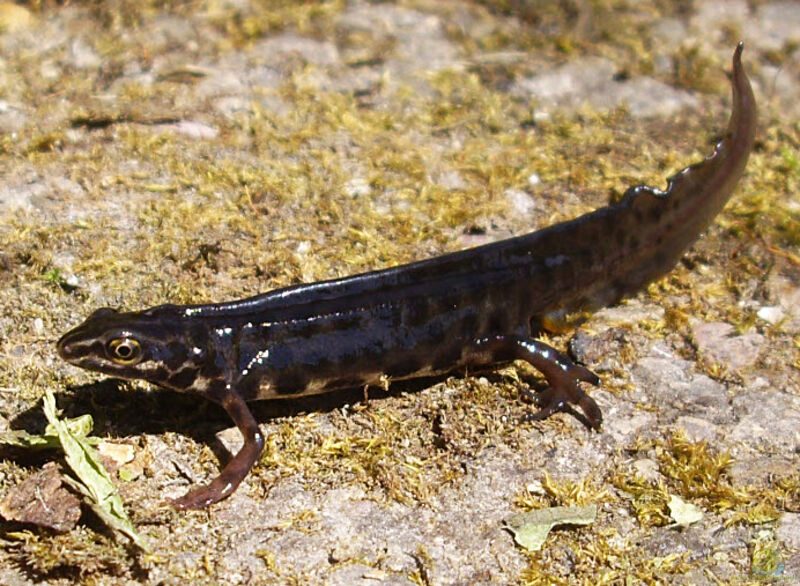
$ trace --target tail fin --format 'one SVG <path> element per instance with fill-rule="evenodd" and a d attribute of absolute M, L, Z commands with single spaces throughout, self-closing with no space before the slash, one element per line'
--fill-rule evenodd
<path fill-rule="evenodd" d="M 741 62 L 743 43 L 739 42 L 733 57 L 733 71 L 732 78 L 733 108 L 727 132 L 712 154 L 703 161 L 683 169 L 668 179 L 668 188 L 664 191 L 648 186 L 637 186 L 629 189 L 624 197 L 632 212 L 658 217 L 659 224 L 665 228 L 670 237 L 669 246 L 674 252 L 670 257 L 679 256 L 684 250 L 724 207 L 743 172 L 753 145 L 756 126 L 756 107 L 753 92 Z"/>
<path fill-rule="evenodd" d="M 649 186 L 638 186 L 628 189 L 620 202 L 608 209 L 615 209 L 618 216 L 627 219 L 626 228 L 636 233 L 640 248 L 620 264 L 625 272 L 623 290 L 615 292 L 614 297 L 634 292 L 649 282 L 667 273 L 725 205 L 742 175 L 754 143 L 757 115 L 754 95 L 741 61 L 743 45 L 740 41 L 733 55 L 732 92 L 732 113 L 726 133 L 711 155 L 701 162 L 689 166 L 668 178 L 668 187 L 665 191 Z"/>
<path fill-rule="evenodd" d="M 732 113 L 726 133 L 711 155 L 669 177 L 667 190 L 644 185 L 629 188 L 619 202 L 576 219 L 537 233 L 537 245 L 551 255 L 561 247 L 568 246 L 562 241 L 568 235 L 571 248 L 563 253 L 574 261 L 570 269 L 575 278 L 570 291 L 564 291 L 559 303 L 549 309 L 544 319 L 556 324 L 567 314 L 577 311 L 602 307 L 615 302 L 625 295 L 634 293 L 650 282 L 666 274 L 724 206 L 742 175 L 753 146 L 756 127 L 756 106 L 754 96 L 741 62 L 743 44 L 739 43 L 733 55 L 732 94 Z M 577 242 L 583 247 L 579 252 L 574 250 Z"/>

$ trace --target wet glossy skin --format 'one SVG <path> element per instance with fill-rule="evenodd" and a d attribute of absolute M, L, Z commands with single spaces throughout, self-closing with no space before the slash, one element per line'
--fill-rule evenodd
<path fill-rule="evenodd" d="M 666 273 L 725 204 L 744 169 L 754 140 L 756 113 L 754 97 L 741 63 L 741 44 L 733 57 L 733 111 L 727 132 L 710 157 L 670 177 L 666 192 L 644 185 L 629 189 L 620 202 L 569 221 L 526 235 L 416 263 L 330 281 L 293 286 L 231 303 L 189 306 L 162 305 L 137 313 L 100 309 L 58 341 L 58 354 L 72 364 L 122 378 L 140 378 L 176 391 L 194 393 L 223 405 L 245 437 L 244 446 L 211 484 L 191 491 L 174 504 L 180 508 L 202 508 L 231 494 L 253 466 L 265 443 L 246 401 L 327 392 L 343 388 L 524 360 L 542 372 L 551 386 L 538 397 L 541 409 L 531 417 L 539 420 L 559 411 L 569 412 L 593 429 L 598 429 L 603 418 L 597 404 L 579 387 L 582 382 L 598 384 L 598 377 L 563 354 L 531 337 L 568 312 L 610 304 Z"/>

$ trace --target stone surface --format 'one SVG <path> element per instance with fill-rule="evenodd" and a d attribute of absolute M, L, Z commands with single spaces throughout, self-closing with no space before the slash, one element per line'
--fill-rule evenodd
<path fill-rule="evenodd" d="M 699 351 L 716 363 L 729 369 L 735 370 L 750 366 L 758 360 L 759 351 L 765 341 L 763 336 L 757 333 L 750 333 L 739 335 L 734 335 L 734 326 L 724 323 L 704 323 L 698 322 L 693 326 L 692 331 Z"/>
<path fill-rule="evenodd" d="M 644 357 L 631 370 L 633 379 L 642 389 L 652 403 L 664 407 L 671 407 L 684 414 L 697 415 L 709 418 L 712 423 L 719 423 L 730 420 L 732 415 L 725 386 L 704 375 L 693 372 L 693 363 L 677 358 Z"/>
<path fill-rule="evenodd" d="M 790 333 L 796 333 L 800 332 L 800 287 L 790 279 L 773 273 L 767 281 L 767 286 L 771 299 L 778 304 L 770 306 L 780 308 L 781 312 L 777 321 L 781 329 Z"/>
<path fill-rule="evenodd" d="M 517 82 L 512 89 L 513 94 L 526 97 L 549 108 L 560 108 L 567 107 L 576 109 L 586 104 L 600 111 L 606 111 L 625 106 L 634 117 L 667 116 L 683 108 L 697 108 L 697 99 L 689 93 L 678 90 L 652 79 L 638 79 L 622 81 L 615 80 L 616 68 L 614 63 L 606 59 L 590 57 L 568 63 L 555 69 Z"/>
<path fill-rule="evenodd" d="M 738 421 L 728 433 L 727 439 L 755 445 L 767 446 L 771 449 L 795 451 L 800 445 L 800 396 L 768 388 L 747 390 L 733 398 L 733 407 L 737 414 Z"/>
<path fill-rule="evenodd" d="M 776 533 L 779 540 L 787 547 L 796 550 L 800 550 L 800 513 L 784 513 L 780 519 Z"/>

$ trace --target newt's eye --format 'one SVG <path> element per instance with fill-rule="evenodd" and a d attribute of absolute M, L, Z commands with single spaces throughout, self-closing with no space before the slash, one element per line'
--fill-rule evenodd
<path fill-rule="evenodd" d="M 136 362 L 141 357 L 141 347 L 139 342 L 133 338 L 125 337 L 112 339 L 108 344 L 108 350 L 111 359 L 118 364 L 123 365 L 130 365 Z"/>

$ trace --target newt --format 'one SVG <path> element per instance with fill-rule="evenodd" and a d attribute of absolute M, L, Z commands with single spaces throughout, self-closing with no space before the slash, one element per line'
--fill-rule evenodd
<path fill-rule="evenodd" d="M 599 385 L 599 377 L 564 353 L 533 337 L 568 313 L 610 305 L 667 273 L 724 206 L 744 170 L 755 140 L 756 101 L 741 62 L 742 43 L 734 51 L 732 70 L 732 112 L 727 130 L 711 155 L 669 177 L 666 190 L 640 184 L 627 190 L 619 201 L 579 217 L 528 234 L 408 264 L 332 280 L 291 286 L 248 298 L 223 303 L 194 305 L 162 305 L 132 313 L 101 307 L 57 342 L 59 356 L 74 365 L 123 379 L 142 379 L 174 391 L 191 393 L 222 405 L 242 434 L 245 443 L 211 483 L 194 489 L 172 502 L 178 509 L 204 508 L 232 494 L 256 462 L 264 447 L 264 437 L 248 406 L 248 401 L 295 397 L 480 367 L 490 367 L 518 360 L 527 361 L 542 373 L 550 386 L 536 396 L 541 409 L 528 418 L 539 421 L 559 411 L 572 414 L 591 429 L 599 429 L 603 418 L 599 407 L 580 384 Z"/>

